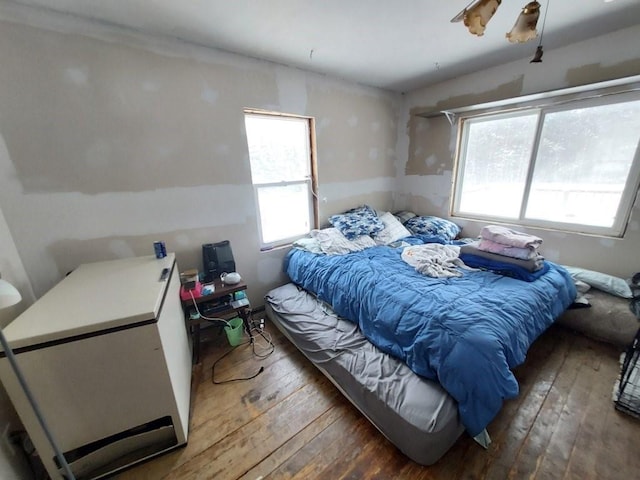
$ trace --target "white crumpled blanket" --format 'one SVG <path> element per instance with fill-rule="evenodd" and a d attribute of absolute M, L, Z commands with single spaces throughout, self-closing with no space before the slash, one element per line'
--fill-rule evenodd
<path fill-rule="evenodd" d="M 419 272 L 430 277 L 441 278 L 459 277 L 463 275 L 457 267 L 464 268 L 468 270 L 475 270 L 465 265 L 463 261 L 459 258 L 460 247 L 453 245 L 429 244 L 417 245 L 404 248 L 401 255 L 402 260 L 413 267 Z"/>

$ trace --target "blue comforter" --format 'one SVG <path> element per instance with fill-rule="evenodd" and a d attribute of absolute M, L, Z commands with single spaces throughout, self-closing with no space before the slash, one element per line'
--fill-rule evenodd
<path fill-rule="evenodd" d="M 573 281 L 566 270 L 550 262 L 548 272 L 535 281 L 527 282 L 484 271 L 463 271 L 463 277 L 446 279 L 427 277 L 417 272 L 400 258 L 401 250 L 380 246 L 344 255 L 334 256 L 318 255 L 294 248 L 286 255 L 285 270 L 293 282 L 314 293 L 322 300 L 332 305 L 337 314 L 358 324 L 364 335 L 380 349 L 402 360 L 417 374 L 438 381 L 458 403 L 461 420 L 472 437 L 481 433 L 502 407 L 503 400 L 518 395 L 518 384 L 511 369 L 523 363 L 530 345 L 573 301 L 576 293 Z"/>

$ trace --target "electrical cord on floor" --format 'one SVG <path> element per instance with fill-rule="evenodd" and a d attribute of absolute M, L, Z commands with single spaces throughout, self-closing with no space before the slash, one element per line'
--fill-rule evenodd
<path fill-rule="evenodd" d="M 211 380 L 213 384 L 223 384 L 233 382 L 250 380 L 257 377 L 259 375 L 264 371 L 264 366 L 261 366 L 260 368 L 253 376 L 234 378 L 228 380 L 216 381 L 215 376 L 215 368 L 218 363 L 219 362 L 238 347 L 245 345 L 250 344 L 252 348 L 252 352 L 254 356 L 261 360 L 266 358 L 272 354 L 275 350 L 275 346 L 270 335 L 264 331 L 263 320 L 261 320 L 258 328 L 254 326 L 247 330 L 245 326 L 245 331 L 249 337 L 249 340 L 238 345 L 227 351 L 213 363 L 211 373 Z M 256 337 L 261 337 L 266 342 L 266 346 L 257 344 Z M 255 347 L 258 346 L 261 350 L 259 353 Z M 248 315 L 251 319 L 251 310 Z"/>
<path fill-rule="evenodd" d="M 275 346 L 270 335 L 261 328 L 255 328 L 255 327 L 251 329 L 249 334 L 252 347 L 253 355 L 261 359 L 266 358 L 270 355 L 275 351 Z M 257 341 L 258 337 L 261 337 L 266 343 L 266 345 L 260 345 Z M 259 347 L 262 351 L 258 352 L 256 347 Z M 252 335 L 254 331 L 258 335 Z"/>
<path fill-rule="evenodd" d="M 262 359 L 267 357 L 274 352 L 275 348 L 271 335 L 264 331 L 264 319 L 260 319 L 257 326 L 252 316 L 254 312 L 250 309 L 248 309 L 247 317 L 251 318 L 251 327 L 248 331 L 245 325 L 245 331 L 250 339 L 254 356 Z M 260 336 L 266 342 L 266 346 L 260 346 L 256 341 L 256 337 Z M 256 352 L 256 345 L 263 349 L 261 353 Z"/>
<path fill-rule="evenodd" d="M 224 358 L 230 353 L 234 351 L 236 347 L 235 347 L 228 351 L 220 357 L 213 363 L 212 368 L 212 372 L 211 379 L 212 383 L 217 385 L 222 384 L 239 381 L 251 380 L 251 379 L 255 378 L 264 371 L 264 367 L 262 365 L 260 368 L 254 375 L 247 377 L 234 378 L 232 379 L 221 381 L 215 381 L 215 367 L 218 362 Z M 247 341 L 237 346 L 245 345 L 251 342 Z"/>

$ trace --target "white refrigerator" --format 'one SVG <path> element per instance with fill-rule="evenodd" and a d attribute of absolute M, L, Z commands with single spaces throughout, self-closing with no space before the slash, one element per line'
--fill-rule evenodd
<path fill-rule="evenodd" d="M 149 256 L 86 264 L 78 267 L 4 329 L 5 335 L 54 439 L 77 479 L 93 479 L 105 477 L 139 462 L 187 444 L 191 383 L 191 351 L 179 295 L 179 275 L 174 253 L 160 259 Z M 53 450 L 11 368 L 3 350 L 0 354 L 0 377 L 49 475 L 55 480 L 65 478 Z"/>

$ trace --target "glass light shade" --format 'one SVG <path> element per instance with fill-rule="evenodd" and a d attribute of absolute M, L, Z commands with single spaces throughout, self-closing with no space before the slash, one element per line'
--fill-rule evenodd
<path fill-rule="evenodd" d="M 524 43 L 537 37 L 537 32 L 536 28 L 540 12 L 540 2 L 534 1 L 529 3 L 523 8 L 516 21 L 511 31 L 506 34 L 506 38 L 513 43 Z"/>
<path fill-rule="evenodd" d="M 0 310 L 10 307 L 17 304 L 21 301 L 21 296 L 17 289 L 12 285 L 6 281 L 0 278 Z"/>
<path fill-rule="evenodd" d="M 490 19 L 492 18 L 501 2 L 501 0 L 480 0 L 469 8 L 465 9 L 463 18 L 464 24 L 468 27 L 469 32 L 478 36 L 483 36 L 485 28 Z"/>

